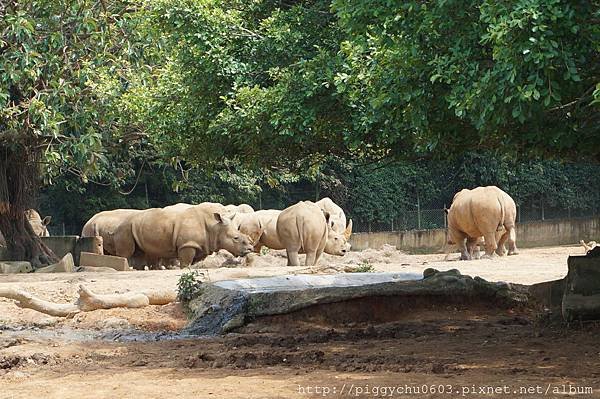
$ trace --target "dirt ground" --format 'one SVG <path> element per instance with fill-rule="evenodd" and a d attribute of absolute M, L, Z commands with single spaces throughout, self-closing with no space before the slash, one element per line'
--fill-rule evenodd
<path fill-rule="evenodd" d="M 376 322 L 358 321 L 341 308 L 313 308 L 293 314 L 260 319 L 238 331 L 221 337 L 182 337 L 176 334 L 187 322 L 178 304 L 132 309 L 112 309 L 79 314 L 70 319 L 55 318 L 17 307 L 12 300 L 0 299 L 0 398 L 169 398 L 259 398 L 368 397 L 560 397 L 573 392 L 585 397 L 600 397 L 600 325 L 594 324 L 567 326 L 548 320 L 538 308 L 503 309 L 490 304 L 424 298 L 388 304 L 390 317 Z M 444 270 L 458 268 L 463 274 L 478 275 L 488 280 L 528 284 L 560 278 L 567 273 L 566 259 L 569 254 L 583 254 L 581 246 L 525 249 L 517 256 L 464 262 L 456 261 L 456 253 L 446 262 L 443 255 L 408 255 L 389 248 L 350 253 L 347 257 L 322 259 L 320 273 L 332 273 L 358 266 L 376 271 L 420 273 L 428 267 Z M 80 283 L 99 293 L 113 293 L 155 288 L 174 288 L 182 270 L 106 273 L 0 275 L 0 287 L 18 287 L 55 302 L 72 302 L 76 297 Z M 285 258 L 277 252 L 256 259 L 251 265 L 203 269 L 206 280 L 213 280 L 312 272 L 303 267 L 285 267 Z M 207 260 L 201 267 L 236 266 L 236 261 L 222 256 Z"/>

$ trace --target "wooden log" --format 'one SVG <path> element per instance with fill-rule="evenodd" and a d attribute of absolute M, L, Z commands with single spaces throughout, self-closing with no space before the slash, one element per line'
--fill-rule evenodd
<path fill-rule="evenodd" d="M 80 284 L 79 297 L 75 304 L 64 304 L 47 301 L 36 297 L 26 291 L 10 288 L 0 288 L 0 297 L 16 300 L 19 307 L 32 309 L 50 315 L 60 317 L 66 317 L 71 316 L 79 312 L 86 312 L 100 309 L 125 308 L 139 308 L 150 305 L 163 305 L 177 301 L 177 296 L 174 290 L 160 290 L 156 291 L 150 290 L 139 293 L 107 294 L 95 294 L 87 288 Z"/>
<path fill-rule="evenodd" d="M 17 301 L 16 305 L 22 308 L 28 308 L 50 315 L 60 317 L 67 317 L 79 312 L 80 308 L 76 305 L 72 304 L 62 304 L 51 302 L 37 298 L 26 291 L 10 288 L 0 288 L 0 297 L 3 297 L 16 300 Z"/>

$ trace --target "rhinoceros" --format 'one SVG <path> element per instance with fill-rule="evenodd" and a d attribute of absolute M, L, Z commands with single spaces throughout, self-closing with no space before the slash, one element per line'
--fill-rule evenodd
<path fill-rule="evenodd" d="M 277 219 L 276 230 L 279 242 L 285 248 L 273 248 L 277 249 L 286 249 L 289 267 L 299 265 L 298 253 L 306 253 L 305 266 L 315 266 L 323 252 L 330 254 L 344 256 L 351 246 L 347 242 L 351 234 L 352 226 L 351 221 L 343 234 L 336 232 L 329 223 L 329 214 L 314 203 L 309 201 L 303 201 L 289 207 L 281 212 Z"/>
<path fill-rule="evenodd" d="M 461 254 L 461 260 L 471 259 L 472 248 L 483 235 L 485 242 L 485 257 L 492 257 L 495 251 L 498 255 L 505 255 L 504 243 L 508 241 L 508 255 L 517 254 L 516 241 L 516 206 L 514 200 L 506 193 L 494 185 L 485 187 L 478 187 L 472 190 L 464 189 L 455 194 L 452 204 L 448 212 L 448 227 L 449 241 L 458 244 Z M 496 233 L 504 228 L 504 232 L 497 238 Z"/>
<path fill-rule="evenodd" d="M 114 239 L 115 233 L 118 227 L 132 216 L 143 212 L 143 210 L 133 209 L 115 209 L 117 210 L 103 211 L 96 214 L 86 222 L 82 230 L 81 237 L 91 237 L 100 236 L 103 240 L 103 249 L 105 254 L 110 255 L 116 255 L 116 248 Z"/>
<path fill-rule="evenodd" d="M 228 212 L 233 213 L 253 213 L 254 209 L 249 205 L 245 204 L 235 205 L 230 204 L 225 206 Z"/>
<path fill-rule="evenodd" d="M 260 216 L 254 212 L 252 213 L 235 213 L 232 218 L 235 227 L 241 232 L 246 235 L 250 237 L 253 246 L 256 246 L 260 240 L 262 236 L 264 231 L 264 227 L 261 220 Z"/>
<path fill-rule="evenodd" d="M 25 216 L 30 224 L 33 231 L 37 236 L 42 237 L 46 237 L 50 236 L 49 232 L 47 227 L 51 220 L 51 216 L 47 216 L 42 219 L 37 211 L 32 209 L 25 210 Z M 5 236 L 0 231 L 0 247 L 4 247 L 7 246 Z"/>
<path fill-rule="evenodd" d="M 232 222 L 232 216 L 228 216 L 224 207 L 219 204 L 200 204 L 181 210 L 155 208 L 146 210 L 129 218 L 117 228 L 114 239 L 117 256 L 130 257 L 138 250 L 144 253 L 148 259 L 156 261 L 161 258 L 166 259 L 178 257 L 181 267 L 186 267 L 197 261 L 201 260 L 220 249 L 224 249 L 237 256 L 243 256 L 251 252 L 253 248 L 249 237 L 237 230 Z"/>
<path fill-rule="evenodd" d="M 346 228 L 346 217 L 343 209 L 336 204 L 328 197 L 325 197 L 320 200 L 314 203 L 318 206 L 324 211 L 329 213 L 330 216 L 329 221 L 330 225 L 333 229 L 335 231 L 341 234 L 343 234 Z"/>

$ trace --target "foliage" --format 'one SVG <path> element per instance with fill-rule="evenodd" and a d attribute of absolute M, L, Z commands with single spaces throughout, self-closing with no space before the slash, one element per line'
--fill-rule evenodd
<path fill-rule="evenodd" d="M 375 272 L 375 267 L 368 262 L 369 261 L 365 261 L 361 263 L 356 267 L 354 268 L 349 272 L 356 273 L 371 273 Z"/>
<path fill-rule="evenodd" d="M 186 157 L 189 162 L 211 166 L 220 164 L 223 158 L 253 166 L 298 166 L 297 162 L 315 163 L 330 153 L 346 153 L 341 131 L 345 130 L 348 110 L 342 106 L 334 88 L 334 72 L 340 60 L 339 51 L 340 33 L 328 1 L 320 0 L 290 4 L 271 1 L 161 0 L 148 3 L 145 13 L 150 31 L 165 42 L 161 61 L 153 72 L 153 79 L 138 91 L 147 105 L 138 119 L 147 121 L 148 130 L 165 153 Z"/>
<path fill-rule="evenodd" d="M 445 158 L 452 154 L 460 154 L 466 149 L 497 149 L 519 155 L 561 155 L 576 158 L 586 155 L 598 159 L 600 109 L 597 104 L 600 75 L 600 5 L 599 1 L 571 2 L 558 0 L 466 1 L 451 0 L 434 2 L 406 1 L 396 7 L 383 0 L 333 0 L 333 6 L 346 37 L 341 46 L 345 59 L 344 70 L 337 75 L 337 89 L 347 94 L 353 108 L 353 140 L 361 140 L 390 151 L 391 155 L 403 157 L 408 153 Z"/>
<path fill-rule="evenodd" d="M 180 182 L 179 176 L 169 168 L 151 170 L 142 176 L 134 190 L 127 197 L 116 190 L 90 184 L 81 192 L 72 189 L 78 182 L 67 184 L 61 180 L 43 192 L 41 212 L 53 216 L 53 231 L 62 232 L 60 226 L 64 222 L 68 233 L 79 234 L 84 223 L 94 214 L 106 209 L 160 207 L 180 202 L 196 203 L 204 201 L 216 201 L 224 203 L 248 203 L 256 209 L 282 209 L 300 200 L 313 200 L 317 197 L 329 196 L 345 210 L 348 216 L 363 222 L 386 222 L 403 217 L 409 212 L 415 212 L 418 206 L 422 209 L 439 209 L 450 206 L 454 194 L 463 188 L 491 185 L 497 185 L 510 193 L 520 207 L 539 208 L 542 202 L 549 208 L 574 211 L 600 212 L 600 186 L 589 183 L 600 174 L 600 165 L 562 163 L 555 161 L 519 161 L 489 153 L 468 153 L 452 161 L 430 161 L 363 164 L 335 158 L 327 161 L 320 170 L 318 178 L 311 175 L 280 181 L 273 188 L 257 173 L 253 178 L 224 174 L 228 179 L 220 179 L 221 174 L 211 174 L 196 170 L 189 171 L 187 183 L 177 193 L 171 190 L 172 186 Z"/>
<path fill-rule="evenodd" d="M 50 183 L 60 173 L 70 173 L 81 177 L 84 183 L 91 179 L 102 179 L 108 181 L 121 181 L 132 174 L 127 161 L 133 155 L 124 156 L 117 143 L 130 142 L 130 125 L 119 122 L 111 108 L 116 98 L 126 89 L 127 83 L 120 78 L 140 57 L 142 49 L 134 44 L 142 40 L 133 28 L 135 7 L 127 1 L 103 2 L 84 0 L 65 2 L 60 0 L 42 1 L 33 0 L 29 2 L 5 1 L 0 14 L 1 47 L 0 78 L 0 144 L 15 151 L 24 148 L 34 148 L 43 152 L 43 162 L 46 181 Z M 137 143 L 133 142 L 125 150 L 132 151 Z M 112 151 L 122 154 L 111 159 Z"/>
<path fill-rule="evenodd" d="M 202 289 L 202 282 L 200 279 L 203 275 L 197 270 L 191 270 L 182 274 L 177 284 L 177 296 L 179 301 L 185 303 L 190 301 L 198 296 Z"/>

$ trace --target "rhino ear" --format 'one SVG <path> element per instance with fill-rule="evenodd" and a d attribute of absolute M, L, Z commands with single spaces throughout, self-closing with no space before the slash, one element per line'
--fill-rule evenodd
<path fill-rule="evenodd" d="M 47 216 L 42 219 L 42 224 L 45 226 L 49 225 L 51 221 L 52 216 Z"/>
<path fill-rule="evenodd" d="M 324 210 L 322 210 L 323 213 L 325 217 L 327 223 L 329 223 L 330 219 L 330 213 Z M 333 222 L 331 225 L 333 226 Z"/>
<path fill-rule="evenodd" d="M 223 223 L 224 225 L 228 225 L 231 221 L 232 220 L 228 218 L 223 216 L 221 213 L 216 212 L 213 214 L 215 218 L 219 223 Z"/>

